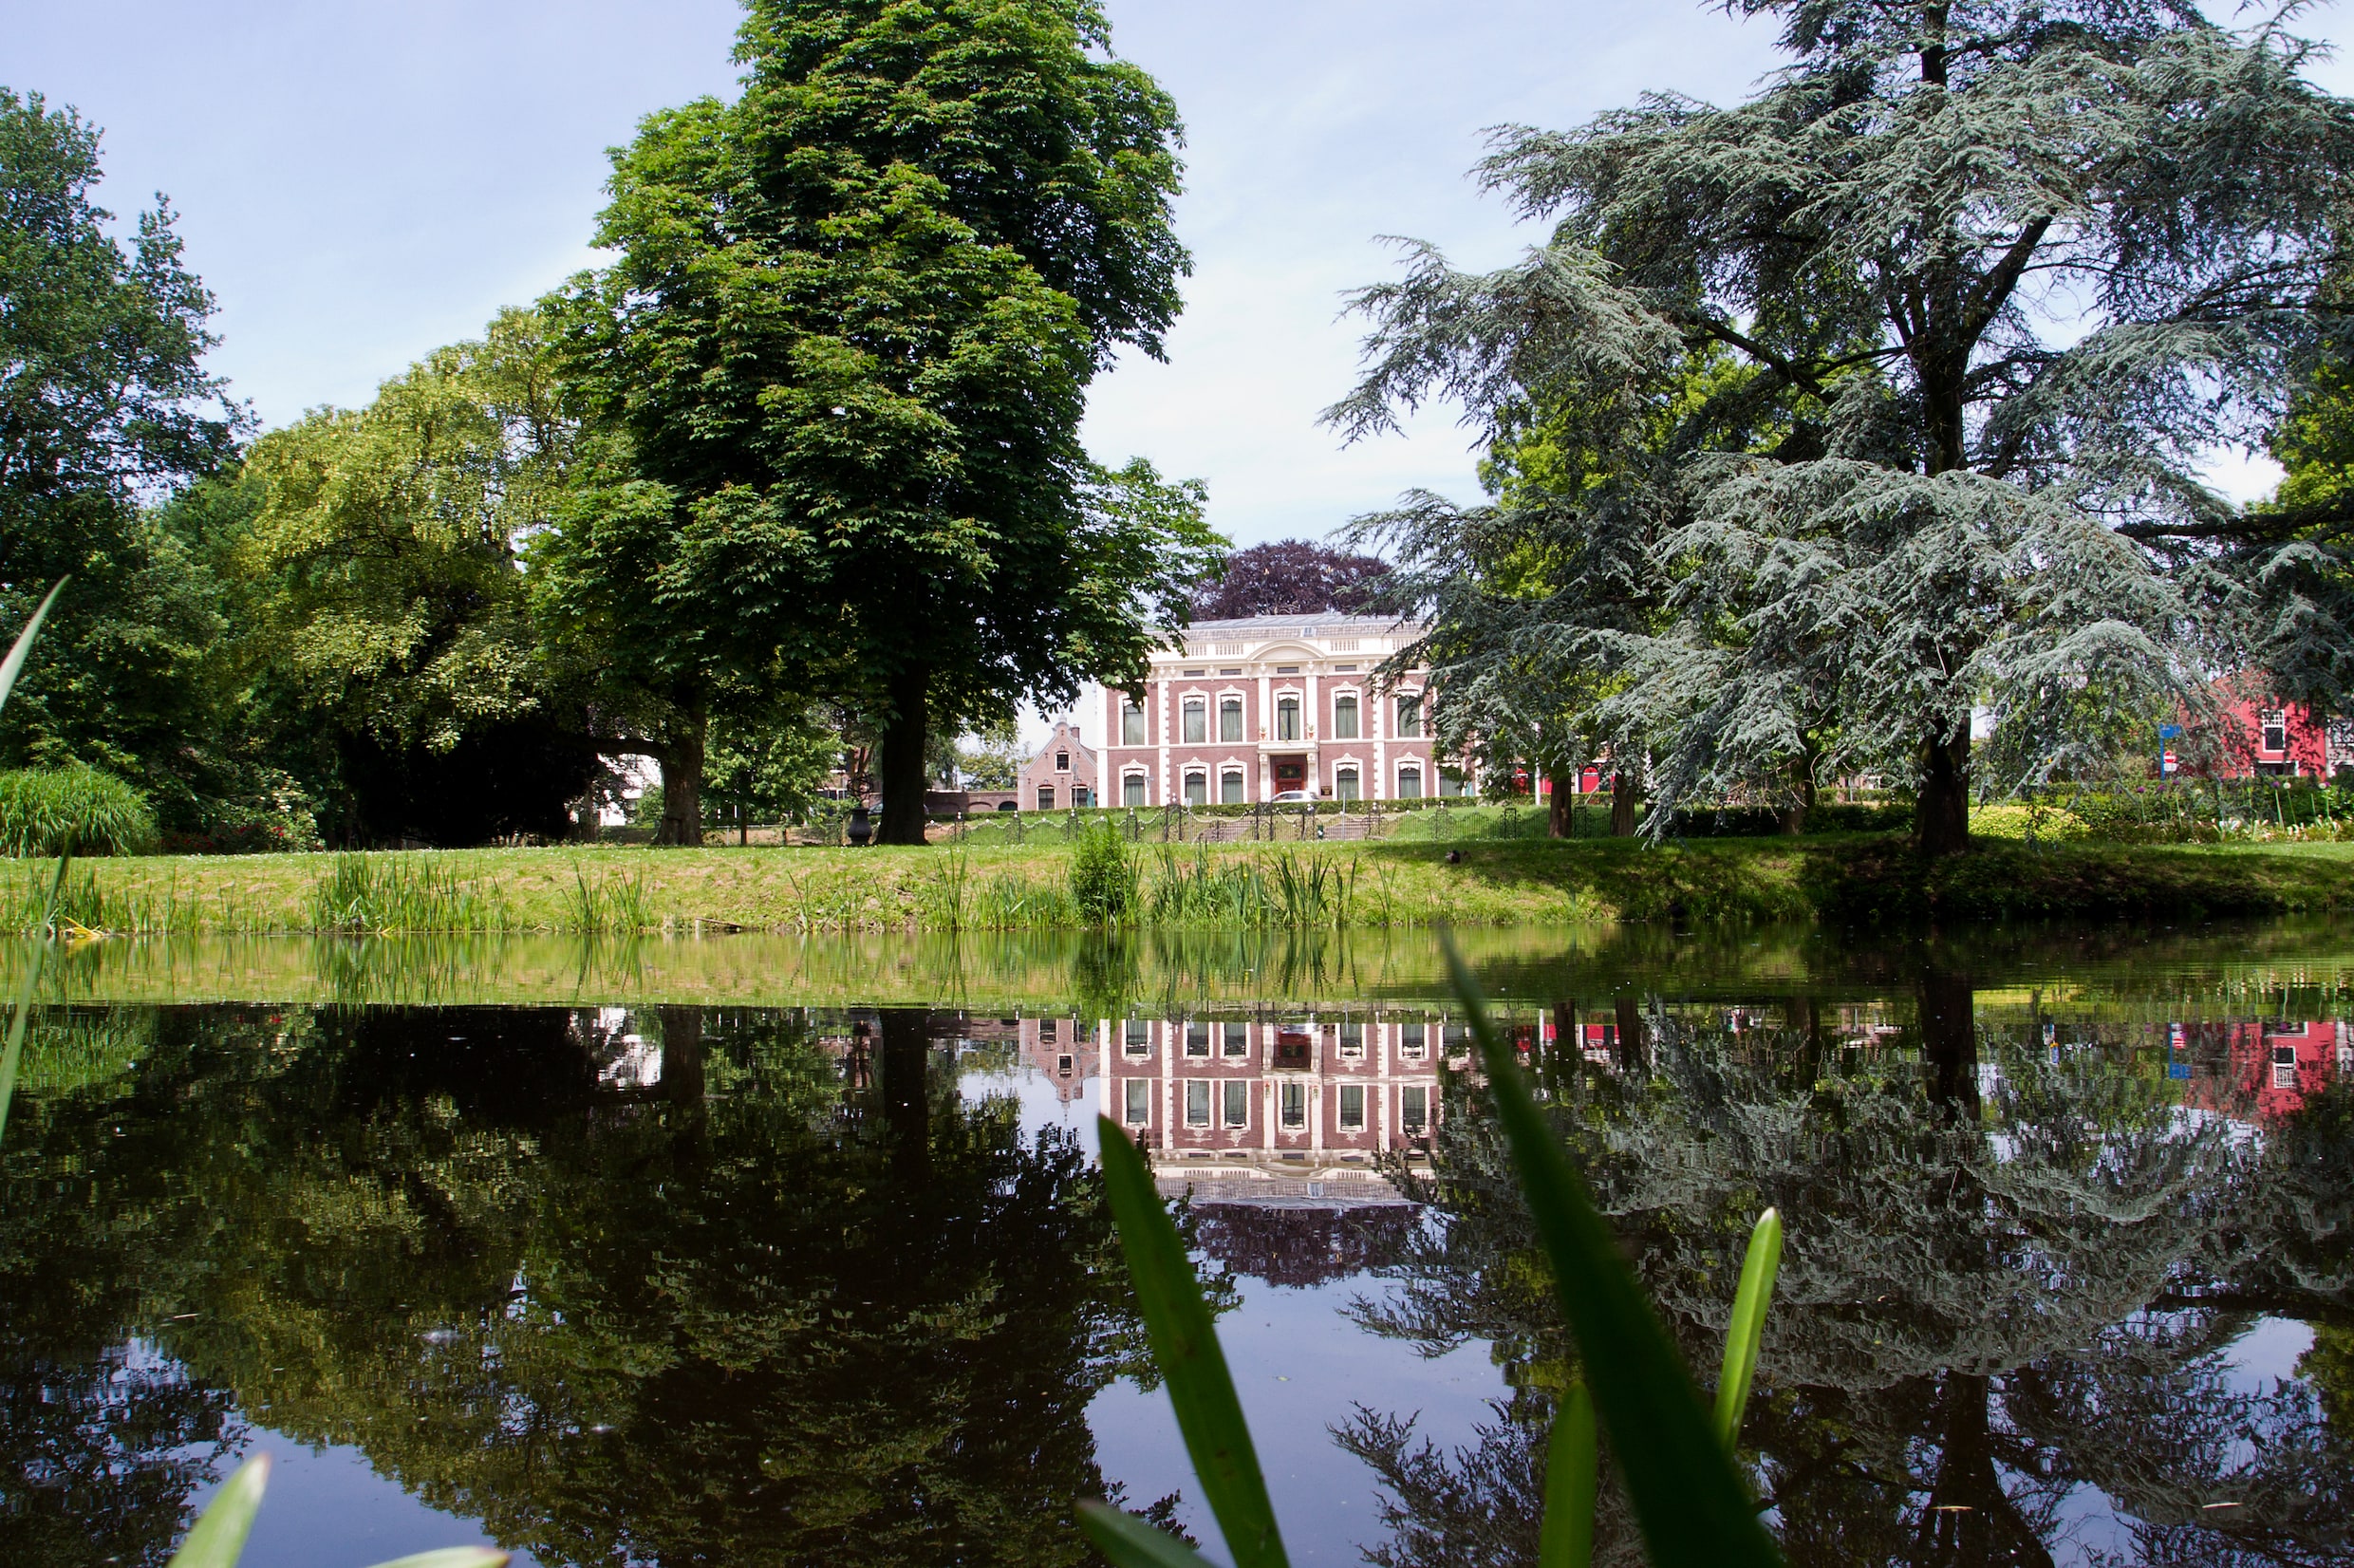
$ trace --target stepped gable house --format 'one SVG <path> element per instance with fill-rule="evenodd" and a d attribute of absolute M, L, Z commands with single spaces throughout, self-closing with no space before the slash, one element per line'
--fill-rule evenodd
<path fill-rule="evenodd" d="M 1373 672 L 1390 654 L 1420 636 L 1421 628 L 1388 616 L 1326 613 L 1200 622 L 1186 629 L 1183 650 L 1156 650 L 1141 705 L 1112 687 L 1098 692 L 1105 742 L 1098 766 L 1104 805 L 1145 806 L 1258 803 L 1285 792 L 1306 791 L 1324 800 L 1411 799 L 1462 792 L 1460 769 L 1440 770 L 1429 737 L 1424 671 L 1411 672 L 1392 684 L 1378 684 Z"/>
<path fill-rule="evenodd" d="M 1017 795 L 1020 810 L 1048 811 L 1091 808 L 1104 803 L 1097 794 L 1097 761 L 1095 752 L 1082 743 L 1078 730 L 1068 722 L 1057 722 L 1048 741 L 1020 771 Z"/>

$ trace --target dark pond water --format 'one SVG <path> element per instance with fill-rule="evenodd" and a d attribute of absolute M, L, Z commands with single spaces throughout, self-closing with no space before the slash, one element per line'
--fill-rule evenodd
<path fill-rule="evenodd" d="M 349 1568 L 431 1546 L 487 1540 L 554 1565 L 1082 1562 L 1070 1504 L 1102 1494 L 1158 1510 L 1220 1552 L 1147 1363 L 1091 1162 L 1098 1111 L 1135 1130 L 1186 1213 L 1296 1562 L 1532 1563 L 1538 1455 L 1575 1353 L 1550 1309 L 1429 938 L 1361 943 L 792 943 L 104 946 L 52 963 L 0 1151 L 0 1563 L 158 1565 L 221 1475 L 255 1450 L 279 1460 L 247 1563 Z M 2285 925 L 2118 935 L 2048 930 L 1885 944 L 1849 935 L 1486 934 L 1470 951 L 1635 1263 L 1694 1365 L 1712 1369 L 1748 1222 L 1779 1204 L 1790 1238 L 1745 1438 L 1757 1488 L 1794 1563 L 2327 1563 L 2354 1559 L 2354 930 Z M 1605 1499 L 1602 1559 L 1638 1560 L 1624 1509 Z"/>

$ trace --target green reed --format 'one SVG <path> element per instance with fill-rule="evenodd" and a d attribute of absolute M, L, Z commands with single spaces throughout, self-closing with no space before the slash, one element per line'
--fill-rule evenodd
<path fill-rule="evenodd" d="M 311 887 L 308 901 L 311 928 L 320 931 L 383 934 L 446 932 L 503 933 L 518 928 L 504 897 L 495 889 L 487 893 L 460 876 L 455 865 L 436 858 L 405 854 L 346 853 L 335 855 L 331 868 Z"/>

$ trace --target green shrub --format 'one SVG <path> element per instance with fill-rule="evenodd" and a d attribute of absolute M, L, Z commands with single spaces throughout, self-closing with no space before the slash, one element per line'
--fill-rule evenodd
<path fill-rule="evenodd" d="M 1138 906 L 1138 872 L 1120 830 L 1109 820 L 1099 820 L 1078 835 L 1070 868 L 1072 895 L 1083 921 L 1093 925 L 1118 925 L 1130 922 Z"/>
<path fill-rule="evenodd" d="M 154 848 L 159 834 L 155 812 L 143 794 L 128 783 L 84 764 L 62 768 L 20 770 L 0 774 L 0 851 L 12 856 L 53 856 L 69 848 L 76 854 L 141 853 Z"/>
<path fill-rule="evenodd" d="M 2065 842 L 2084 840 L 2092 835 L 2086 822 L 2068 809 L 2033 802 L 2006 802 L 1972 808 L 1968 824 L 1974 837 Z"/>

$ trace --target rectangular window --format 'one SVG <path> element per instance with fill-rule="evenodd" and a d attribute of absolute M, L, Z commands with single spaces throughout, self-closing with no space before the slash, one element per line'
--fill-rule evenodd
<path fill-rule="evenodd" d="M 1199 807 L 1207 804 L 1207 789 L 1206 776 L 1199 772 L 1186 775 L 1184 785 L 1185 803 L 1190 807 Z"/>
<path fill-rule="evenodd" d="M 1209 1054 L 1209 1044 L 1208 1024 L 1201 1022 L 1190 1022 L 1186 1026 L 1185 1054 L 1190 1057 L 1206 1057 Z"/>
<path fill-rule="evenodd" d="M 2261 714 L 2261 747 L 2268 752 L 2286 752 L 2288 745 L 2285 711 L 2268 710 Z"/>
<path fill-rule="evenodd" d="M 1335 792 L 1338 800 L 1346 802 L 1354 801 L 1360 799 L 1359 774 L 1354 767 L 1344 767 L 1336 771 Z"/>
<path fill-rule="evenodd" d="M 1427 1036 L 1425 1026 L 1416 1022 L 1402 1026 L 1399 1050 L 1401 1057 L 1416 1060 L 1424 1059 L 1427 1048 Z"/>
<path fill-rule="evenodd" d="M 1224 1102 L 1224 1124 L 1230 1129 L 1245 1128 L 1248 1124 L 1249 1080 L 1237 1079 L 1227 1081 L 1223 1085 Z"/>
<path fill-rule="evenodd" d="M 1090 810 L 1093 803 L 1091 790 L 1085 785 L 1075 785 L 1073 791 L 1073 805 L 1079 810 Z"/>
<path fill-rule="evenodd" d="M 1129 775 L 1123 778 L 1123 804 L 1131 807 L 1140 807 L 1146 805 L 1146 780 L 1143 775 Z"/>
<path fill-rule="evenodd" d="M 1056 756 L 1056 771 L 1059 773 L 1068 773 L 1070 769 L 1070 755 L 1066 752 L 1058 752 Z"/>
<path fill-rule="evenodd" d="M 1132 1078 L 1125 1080 L 1124 1120 L 1127 1126 L 1139 1127 L 1149 1125 L 1150 1095 L 1153 1080 L 1145 1078 Z"/>
<path fill-rule="evenodd" d="M 1186 1082 L 1186 1126 L 1192 1128 L 1207 1128 L 1210 1124 L 1210 1082 L 1205 1079 L 1192 1079 Z"/>
<path fill-rule="evenodd" d="M 2294 1047 L 2275 1046 L 2271 1054 L 2271 1082 L 2274 1089 L 2292 1089 L 2296 1087 L 2296 1059 Z"/>
<path fill-rule="evenodd" d="M 1360 1023 L 1344 1023 L 1339 1026 L 1338 1048 L 1340 1056 L 1345 1059 L 1361 1059 L 1364 1055 L 1364 1025 Z"/>
<path fill-rule="evenodd" d="M 1242 774 L 1239 772 L 1222 773 L 1220 797 L 1223 804 L 1238 804 L 1244 802 L 1244 782 Z"/>
<path fill-rule="evenodd" d="M 1400 767 L 1398 777 L 1399 781 L 1398 794 L 1401 799 L 1419 799 L 1423 793 L 1423 781 L 1421 769 L 1417 766 Z"/>
<path fill-rule="evenodd" d="M 1407 1086 L 1401 1089 L 1401 1129 L 1408 1136 L 1420 1136 L 1427 1129 L 1429 1120 L 1428 1108 L 1428 1090 L 1426 1086 Z"/>
<path fill-rule="evenodd" d="M 1338 1129 L 1344 1132 L 1361 1131 L 1365 1125 L 1365 1090 L 1363 1085 L 1352 1083 L 1338 1086 Z"/>
<path fill-rule="evenodd" d="M 1147 744 L 1146 717 L 1141 707 L 1131 702 L 1123 703 L 1121 721 L 1122 725 L 1122 744 L 1132 746 Z"/>
<path fill-rule="evenodd" d="M 1279 699 L 1277 705 L 1277 738 L 1280 740 L 1296 740 L 1300 738 L 1300 716 L 1299 701 L 1297 697 L 1288 696 Z"/>
<path fill-rule="evenodd" d="M 1201 744 L 1206 740 L 1206 723 L 1205 704 L 1199 700 L 1189 700 L 1184 704 L 1182 725 L 1183 742 L 1188 744 Z"/>
<path fill-rule="evenodd" d="M 1239 698 L 1229 698 L 1222 700 L 1220 707 L 1220 737 L 1223 742 L 1240 742 L 1242 738 L 1242 703 Z"/>
<path fill-rule="evenodd" d="M 1457 770 L 1443 767 L 1439 770 L 1436 793 L 1442 797 L 1462 797 L 1465 793 L 1465 781 L 1463 774 Z"/>
<path fill-rule="evenodd" d="M 1223 1026 L 1223 1053 L 1224 1056 L 1231 1058 L 1246 1057 L 1248 1054 L 1248 1024 L 1228 1022 Z"/>
<path fill-rule="evenodd" d="M 1407 694 L 1399 696 L 1396 701 L 1397 725 L 1396 736 L 1402 738 L 1418 738 L 1422 733 L 1422 700 L 1420 694 Z"/>
<path fill-rule="evenodd" d="M 1056 792 L 1052 786 L 1040 786 L 1037 790 L 1037 809 L 1042 811 L 1053 810 L 1056 802 Z"/>
<path fill-rule="evenodd" d="M 1297 1082 L 1285 1082 L 1280 1085 L 1280 1125 L 1285 1129 L 1300 1129 L 1306 1126 L 1306 1085 Z"/>
<path fill-rule="evenodd" d="M 1469 1051 L 1471 1042 L 1470 1032 L 1467 1025 L 1451 1023 L 1444 1026 L 1442 1032 L 1442 1046 L 1445 1054 L 1449 1056 L 1464 1055 Z"/>
<path fill-rule="evenodd" d="M 1125 1055 L 1133 1057 L 1142 1057 L 1149 1055 L 1149 1023 L 1140 1019 L 1125 1020 L 1123 1031 L 1123 1047 Z"/>
<path fill-rule="evenodd" d="M 1336 697 L 1334 703 L 1333 739 L 1351 739 L 1358 737 L 1358 699 L 1352 694 Z"/>

